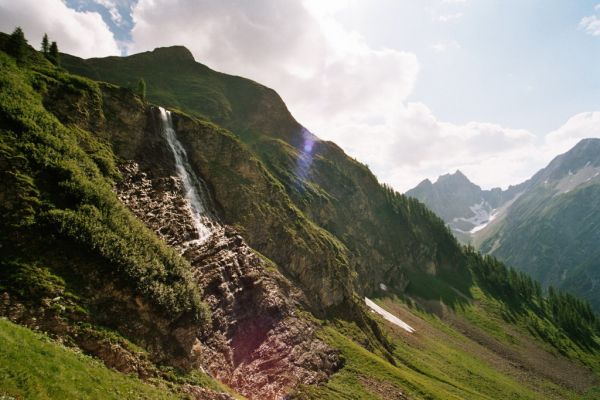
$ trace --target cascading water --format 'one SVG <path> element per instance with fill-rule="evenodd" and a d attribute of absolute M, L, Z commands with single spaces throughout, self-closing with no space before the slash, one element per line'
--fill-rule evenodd
<path fill-rule="evenodd" d="M 189 163 L 186 151 L 175 135 L 175 131 L 173 127 L 171 113 L 163 108 L 159 107 L 162 126 L 162 132 L 170 147 L 175 159 L 176 170 L 178 175 L 182 181 L 185 195 L 190 207 L 195 229 L 199 237 L 192 242 L 202 243 L 210 237 L 212 232 L 209 226 L 213 225 L 208 207 L 205 198 L 202 194 L 204 186 L 195 174 Z"/>

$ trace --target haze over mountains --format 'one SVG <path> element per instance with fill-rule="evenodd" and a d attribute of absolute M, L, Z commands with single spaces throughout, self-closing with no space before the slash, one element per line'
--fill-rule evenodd
<path fill-rule="evenodd" d="M 530 179 L 506 190 L 482 190 L 458 171 L 454 174 L 441 176 L 434 184 L 426 180 L 406 193 L 422 201 L 439 214 L 462 242 L 472 244 L 483 252 L 497 257 L 508 264 L 528 273 L 544 285 L 564 288 L 589 300 L 600 311 L 600 196 L 600 139 L 590 138 L 581 141 L 569 151 L 557 157 Z"/>

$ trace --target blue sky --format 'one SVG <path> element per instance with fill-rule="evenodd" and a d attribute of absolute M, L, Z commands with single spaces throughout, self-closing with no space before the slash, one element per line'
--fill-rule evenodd
<path fill-rule="evenodd" d="M 473 0 L 464 4 L 445 4 L 438 13 L 463 13 L 456 22 L 432 23 L 427 11 L 417 7 L 412 10 L 420 10 L 418 18 L 403 18 L 395 24 L 391 21 L 378 25 L 374 14 L 366 24 L 378 28 L 368 37 L 377 45 L 396 46 L 415 52 L 421 62 L 422 73 L 411 99 L 425 102 L 441 119 L 461 124 L 474 119 L 499 123 L 508 126 L 528 129 L 540 135 L 559 126 L 571 116 L 579 112 L 600 109 L 600 38 L 585 34 L 578 26 L 583 17 L 591 14 L 597 1 L 544 1 L 540 0 L 502 1 Z M 432 50 L 428 43 L 445 40 L 455 41 L 461 46 L 441 54 Z M 418 29 L 426 24 L 430 29 Z M 389 5 L 403 3 L 390 1 Z M 417 21 L 411 27 L 410 20 Z M 396 35 L 390 29 L 396 29 Z"/>
<path fill-rule="evenodd" d="M 404 191 L 420 181 L 460 168 L 475 182 L 485 187 L 508 185 L 526 179 L 558 153 L 565 151 L 583 137 L 600 135 L 600 0 L 327 0 L 194 0 L 66 0 L 66 4 L 57 0 L 0 0 L 0 29 L 9 32 L 16 23 L 21 24 L 34 44 L 44 29 L 59 40 L 60 49 L 86 57 L 150 50 L 157 46 L 185 44 L 199 61 L 221 71 L 246 76 L 277 89 L 300 122 L 321 137 L 336 141 L 351 155 L 368 164 L 381 179 Z M 93 37 L 93 47 L 85 38 Z"/>

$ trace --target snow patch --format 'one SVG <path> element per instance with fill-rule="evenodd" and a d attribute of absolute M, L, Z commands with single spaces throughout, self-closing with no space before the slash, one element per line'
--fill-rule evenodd
<path fill-rule="evenodd" d="M 455 217 L 452 222 L 454 224 L 453 229 L 464 233 L 474 233 L 484 228 L 488 223 L 492 221 L 495 216 L 497 210 L 492 208 L 489 203 L 482 199 L 480 203 L 473 204 L 469 207 L 474 216 L 468 218 L 462 217 Z M 472 229 L 464 230 L 460 229 L 456 224 L 461 222 L 469 224 Z"/>
<path fill-rule="evenodd" d="M 375 303 L 371 300 L 365 296 L 365 302 L 368 307 L 374 312 L 380 315 L 385 319 L 390 322 L 398 326 L 408 332 L 411 333 L 415 332 L 415 329 L 397 317 L 382 308 Z"/>
<path fill-rule="evenodd" d="M 388 288 L 384 283 L 380 283 L 379 286 L 381 290 L 386 291 L 388 290 Z"/>
<path fill-rule="evenodd" d="M 498 213 L 497 209 L 494 209 L 490 212 L 488 220 L 481 224 L 471 229 L 469 233 L 473 234 L 483 229 L 487 226 L 495 219 L 498 214 Z"/>

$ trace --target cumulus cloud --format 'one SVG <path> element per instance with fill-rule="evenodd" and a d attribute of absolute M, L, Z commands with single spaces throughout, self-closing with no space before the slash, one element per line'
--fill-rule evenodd
<path fill-rule="evenodd" d="M 132 31 L 133 44 L 130 51 L 147 50 L 157 46 L 179 44 L 187 46 L 198 60 L 222 71 L 249 77 L 276 88 L 297 112 L 306 108 L 315 108 L 328 113 L 341 109 L 353 109 L 357 107 L 371 109 L 387 106 L 391 102 L 399 102 L 410 93 L 416 79 L 418 64 L 413 54 L 387 49 L 371 49 L 357 33 L 347 31 L 330 16 L 344 6 L 344 1 L 313 2 L 265 0 L 237 3 L 233 7 L 230 2 L 181 0 L 142 0 L 132 9 L 135 25 Z"/>
<path fill-rule="evenodd" d="M 443 15 L 439 15 L 435 17 L 434 16 L 434 21 L 445 23 L 448 22 L 455 22 L 462 18 L 464 14 L 462 12 L 458 12 L 456 13 Z"/>
<path fill-rule="evenodd" d="M 556 130 L 549 133 L 546 137 L 546 145 L 552 148 L 555 153 L 564 151 L 564 150 L 574 146 L 581 139 L 593 137 L 600 138 L 600 112 L 584 112 L 571 117 L 566 123 Z"/>
<path fill-rule="evenodd" d="M 115 55 L 120 54 L 117 44 L 111 32 L 98 13 L 90 12 L 81 12 L 68 8 L 61 0 L 0 0 L 0 30 L 10 33 L 17 26 L 21 26 L 24 31 L 29 42 L 34 47 L 38 47 L 44 33 L 48 34 L 51 40 L 57 41 L 60 50 L 83 57 Z"/>
<path fill-rule="evenodd" d="M 425 178 L 435 178 L 439 175 L 459 168 L 473 180 L 484 187 L 505 186 L 528 178 L 558 153 L 566 150 L 577 138 L 597 135 L 588 119 L 578 116 L 574 117 L 545 140 L 525 130 L 508 128 L 495 124 L 474 121 L 463 124 L 454 124 L 439 120 L 425 104 L 407 101 L 418 78 L 419 64 L 415 54 L 384 48 L 372 48 L 363 36 L 341 24 L 336 17 L 337 13 L 352 5 L 352 0 L 319 1 L 315 0 L 296 1 L 262 0 L 235 3 L 212 0 L 140 0 L 133 9 L 134 26 L 130 52 L 150 50 L 155 47 L 179 44 L 187 46 L 198 60 L 218 70 L 248 77 L 274 88 L 280 93 L 297 119 L 321 138 L 334 141 L 352 156 L 369 165 L 379 178 L 402 191 L 409 189 Z M 438 42 L 438 51 L 460 47 L 455 41 Z"/>
<path fill-rule="evenodd" d="M 530 154 L 537 145 L 536 136 L 526 130 L 505 128 L 496 124 L 476 122 L 471 122 L 461 125 L 440 121 L 425 104 L 417 103 L 408 103 L 400 106 L 393 115 L 388 115 L 385 121 L 379 125 L 367 124 L 358 124 L 346 115 L 329 123 L 324 120 L 318 130 L 327 129 L 327 138 L 343 144 L 349 154 L 368 164 L 381 180 L 403 191 L 413 187 L 425 178 L 434 179 L 439 175 L 459 168 L 477 183 L 487 187 L 514 183 L 531 173 Z"/>

